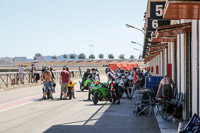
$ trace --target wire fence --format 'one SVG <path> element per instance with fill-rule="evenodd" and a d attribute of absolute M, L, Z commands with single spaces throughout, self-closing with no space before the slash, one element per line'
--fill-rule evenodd
<path fill-rule="evenodd" d="M 21 75 L 17 72 L 4 72 L 0 73 L 0 88 L 16 87 L 19 85 L 20 85 L 24 86 L 23 85 L 35 84 L 39 83 L 35 79 L 34 75 L 39 75 L 39 81 L 40 79 L 40 75 L 43 73 L 40 71 L 38 71 L 33 74 L 32 72 L 24 72 L 23 74 L 23 78 L 24 82 L 22 85 L 20 81 L 20 77 Z M 71 74 L 72 78 L 79 78 L 83 75 L 85 71 L 83 71 L 80 73 L 81 72 L 77 70 L 75 71 L 71 71 Z M 60 78 L 60 72 L 62 71 L 53 71 L 55 80 L 55 82 L 58 82 Z M 100 74 L 104 73 L 104 70 L 99 70 L 99 74 Z"/>

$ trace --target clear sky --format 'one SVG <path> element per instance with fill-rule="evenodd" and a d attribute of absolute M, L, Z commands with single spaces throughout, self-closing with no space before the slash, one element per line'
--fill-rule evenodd
<path fill-rule="evenodd" d="M 102 52 L 107 58 L 107 53 L 113 53 L 116 59 L 121 54 L 125 54 L 125 58 L 129 58 L 132 54 L 137 58 L 141 52 L 133 50 L 134 47 L 143 50 L 139 45 L 132 45 L 129 41 L 135 41 L 139 43 L 143 43 L 144 35 L 139 31 L 130 28 L 126 28 L 125 24 L 129 24 L 137 27 L 141 29 L 144 25 L 143 17 L 146 10 L 147 0 L 0 0 L 0 57 L 6 57 L 25 56 L 29 58 L 33 58 L 34 54 L 38 52 L 44 55 L 58 55 L 74 53 L 79 54 L 83 52 L 89 57 L 90 49 L 89 45 L 94 45 L 92 52 L 97 57 Z"/>

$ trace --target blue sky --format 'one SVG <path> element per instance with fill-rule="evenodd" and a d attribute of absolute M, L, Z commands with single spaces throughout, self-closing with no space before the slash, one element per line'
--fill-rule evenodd
<path fill-rule="evenodd" d="M 138 45 L 131 45 L 130 41 L 135 41 L 142 44 L 144 36 L 141 32 L 134 29 L 126 28 L 125 24 L 130 24 L 142 29 L 144 25 L 143 17 L 146 10 L 147 0 L 0 0 L 0 44 L 1 48 L 0 57 L 6 57 L 25 56 L 31 59 L 37 51 L 43 55 L 58 55 L 74 53 L 78 54 L 84 52 L 88 57 L 90 53 L 90 49 L 89 45 L 93 44 L 94 46 L 92 51 L 96 57 L 102 52 L 107 58 L 107 53 L 113 53 L 116 59 L 121 54 L 125 54 L 125 58 L 129 58 L 132 54 L 137 58 L 141 52 L 133 50 L 133 48 L 143 49 Z"/>

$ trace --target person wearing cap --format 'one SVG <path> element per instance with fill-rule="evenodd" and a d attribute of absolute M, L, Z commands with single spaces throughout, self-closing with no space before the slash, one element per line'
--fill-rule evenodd
<path fill-rule="evenodd" d="M 66 100 L 67 99 L 68 85 L 69 81 L 70 83 L 70 75 L 68 71 L 67 72 L 66 67 L 63 67 L 63 71 L 61 71 L 60 77 L 61 91 L 62 95 L 61 95 L 60 99 Z M 63 99 L 62 97 L 63 95 Z"/>
<path fill-rule="evenodd" d="M 131 94 L 130 99 L 132 99 L 132 95 L 133 97 L 135 91 L 138 89 L 139 89 L 140 85 L 139 77 L 139 73 L 137 72 L 137 68 L 133 68 L 134 77 L 133 81 L 134 80 L 133 82 L 134 84 L 132 88 L 132 90 Z"/>

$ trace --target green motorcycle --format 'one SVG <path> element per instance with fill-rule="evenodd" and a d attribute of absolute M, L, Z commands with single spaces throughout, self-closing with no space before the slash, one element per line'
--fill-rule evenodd
<path fill-rule="evenodd" d="M 92 82 L 88 77 L 83 83 L 83 77 L 81 77 L 82 81 L 81 83 L 79 80 L 80 85 L 80 89 L 81 91 L 88 90 L 89 90 L 90 86 Z"/>
<path fill-rule="evenodd" d="M 106 86 L 105 88 L 106 84 L 106 83 L 103 82 L 101 83 L 97 81 L 95 84 L 91 85 L 91 93 L 93 96 L 93 102 L 95 106 L 98 102 L 99 101 L 108 101 L 112 102 L 111 95 L 109 90 Z"/>

